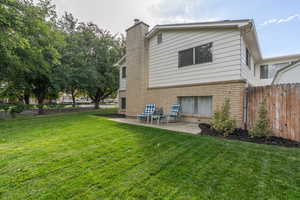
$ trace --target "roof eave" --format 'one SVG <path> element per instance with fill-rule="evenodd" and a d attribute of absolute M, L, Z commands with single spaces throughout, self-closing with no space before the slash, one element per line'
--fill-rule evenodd
<path fill-rule="evenodd" d="M 290 60 L 294 59 L 299 60 L 300 58 L 300 54 L 293 54 L 289 55 L 281 56 L 274 57 L 264 58 L 262 59 L 262 63 L 273 62 L 279 61 L 282 60 Z"/>
<path fill-rule="evenodd" d="M 146 36 L 147 39 L 149 39 L 153 37 L 156 33 L 162 30 L 173 30 L 192 29 L 213 28 L 239 28 L 243 26 L 248 24 L 252 20 L 241 20 L 237 21 L 231 21 L 217 22 L 199 23 L 181 24 L 160 25 L 156 25 Z"/>

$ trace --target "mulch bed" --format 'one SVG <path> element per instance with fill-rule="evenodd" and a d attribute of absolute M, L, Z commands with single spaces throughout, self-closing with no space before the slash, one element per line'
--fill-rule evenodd
<path fill-rule="evenodd" d="M 110 118 L 125 118 L 125 115 L 123 114 L 118 114 L 114 113 L 112 114 L 95 114 L 95 116 L 105 117 Z"/>
<path fill-rule="evenodd" d="M 203 131 L 198 135 L 206 135 L 215 137 L 228 139 L 232 140 L 236 140 L 250 142 L 260 144 L 275 145 L 289 147 L 296 147 L 300 148 L 300 142 L 295 141 L 273 136 L 269 137 L 252 138 L 249 134 L 247 130 L 240 129 L 236 129 L 233 133 L 226 137 L 223 136 L 223 134 L 218 132 L 210 127 L 210 125 L 206 124 L 199 124 L 199 128 Z"/>

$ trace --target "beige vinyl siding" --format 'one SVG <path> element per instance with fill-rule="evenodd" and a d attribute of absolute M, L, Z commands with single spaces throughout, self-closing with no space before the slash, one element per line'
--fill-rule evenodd
<path fill-rule="evenodd" d="M 255 82 L 254 72 L 255 68 L 255 64 L 252 56 L 251 55 L 251 50 L 249 47 L 248 49 L 250 53 L 250 59 L 251 67 L 247 66 L 246 61 L 246 46 L 244 41 L 242 37 L 241 38 L 241 74 L 242 78 L 246 79 L 250 84 L 254 84 Z"/>
<path fill-rule="evenodd" d="M 156 36 L 151 38 L 149 44 L 149 87 L 156 87 L 171 86 L 189 84 L 211 82 L 233 80 L 237 80 L 241 78 L 240 73 L 240 67 L 241 61 L 240 54 L 241 50 L 240 45 L 240 33 L 238 29 L 227 29 L 221 30 L 212 29 L 208 30 L 199 30 L 177 31 L 166 31 L 162 33 L 162 43 L 158 44 Z M 202 45 L 213 41 L 212 54 L 213 52 L 213 62 L 187 66 L 179 68 L 178 65 L 178 52 L 190 48 Z"/>
<path fill-rule="evenodd" d="M 299 80 L 300 74 L 300 64 L 298 64 L 294 66 L 280 72 L 278 76 L 275 80 L 275 84 L 279 84 L 296 83 L 300 83 L 300 78 Z"/>

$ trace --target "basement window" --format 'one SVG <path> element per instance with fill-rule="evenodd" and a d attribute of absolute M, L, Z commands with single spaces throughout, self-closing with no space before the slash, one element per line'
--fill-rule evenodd
<path fill-rule="evenodd" d="M 203 116 L 212 116 L 213 111 L 212 100 L 213 99 L 212 96 L 185 96 L 183 97 L 179 97 L 178 99 L 181 106 L 182 112 L 184 114 L 195 114 Z"/>
<path fill-rule="evenodd" d="M 121 108 L 122 110 L 126 109 L 126 98 L 124 97 L 122 98 L 121 99 Z"/>

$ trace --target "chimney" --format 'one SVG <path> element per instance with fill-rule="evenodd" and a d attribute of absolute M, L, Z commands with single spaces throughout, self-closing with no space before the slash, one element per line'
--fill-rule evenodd
<path fill-rule="evenodd" d="M 147 90 L 147 79 L 146 81 L 147 70 L 148 48 L 147 50 L 148 40 L 144 37 L 148 32 L 149 26 L 143 22 L 138 19 L 134 19 L 134 25 L 128 28 L 126 32 L 126 59 L 127 73 L 128 77 L 126 80 L 127 89 L 126 90 L 127 106 L 126 115 L 130 116 L 134 116 L 142 112 L 145 104 L 144 99 L 146 98 L 145 93 Z"/>

